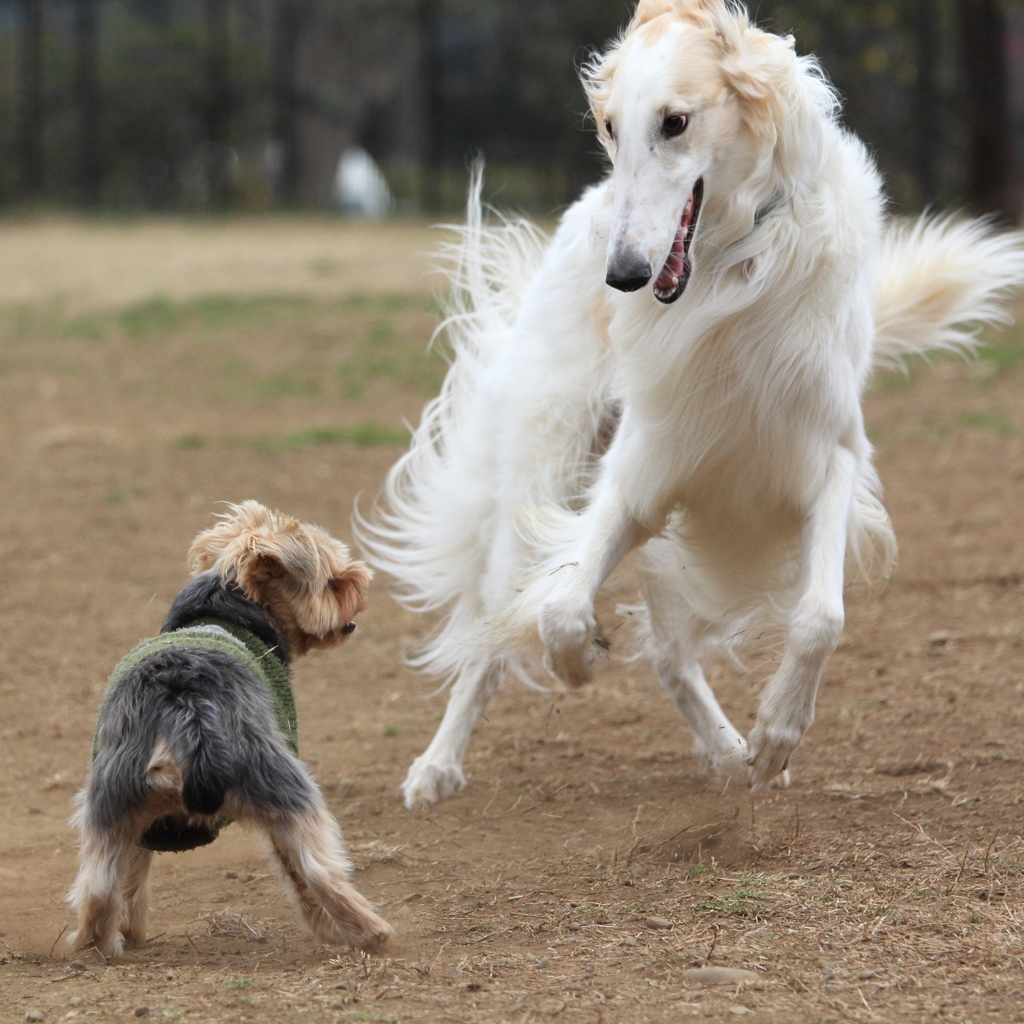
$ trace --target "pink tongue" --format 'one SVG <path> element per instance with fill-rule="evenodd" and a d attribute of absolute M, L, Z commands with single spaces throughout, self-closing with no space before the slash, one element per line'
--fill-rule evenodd
<path fill-rule="evenodd" d="M 662 270 L 654 283 L 655 289 L 670 290 L 675 287 L 684 270 L 684 240 L 686 228 L 685 223 L 680 225 L 673 242 L 670 253 Z"/>
<path fill-rule="evenodd" d="M 654 283 L 654 288 L 662 290 L 670 290 L 674 288 L 684 273 L 685 267 L 685 239 L 691 221 L 694 202 L 694 197 L 692 193 L 684 209 L 680 225 L 674 238 L 670 253 L 662 270 Z"/>

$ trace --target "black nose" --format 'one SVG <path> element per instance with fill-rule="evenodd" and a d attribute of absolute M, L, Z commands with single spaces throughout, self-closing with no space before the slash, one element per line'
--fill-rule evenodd
<path fill-rule="evenodd" d="M 346 635 L 350 634 L 355 631 L 357 625 L 353 622 L 349 622 L 349 623 L 342 627 L 340 631 L 341 633 Z"/>
<path fill-rule="evenodd" d="M 651 266 L 637 249 L 627 249 L 616 252 L 608 261 L 606 282 L 609 286 L 625 292 L 635 291 L 643 287 L 650 281 L 652 274 Z"/>

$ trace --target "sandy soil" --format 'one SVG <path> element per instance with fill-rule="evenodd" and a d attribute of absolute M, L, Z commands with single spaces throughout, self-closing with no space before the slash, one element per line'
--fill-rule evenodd
<path fill-rule="evenodd" d="M 374 493 L 399 448 L 379 443 L 417 410 L 436 379 L 416 361 L 432 325 L 429 305 L 415 294 L 352 302 L 337 298 L 366 284 L 342 274 L 308 303 L 266 305 L 267 277 L 212 277 L 209 288 L 253 295 L 251 305 L 164 305 L 142 331 L 134 302 L 149 293 L 97 276 L 90 321 L 36 316 L 44 293 L 3 292 L 35 303 L 1 309 L 0 694 L 0 1020 L 378 1021 L 483 1022 L 806 1021 L 1024 1021 L 1024 842 L 1021 835 L 1024 549 L 1019 512 L 1024 496 L 1024 372 L 1018 335 L 1010 335 L 975 368 L 953 363 L 878 382 L 867 408 L 902 552 L 898 573 L 881 593 L 850 588 L 846 634 L 825 675 L 817 722 L 794 763 L 794 787 L 758 798 L 699 779 L 685 730 L 645 669 L 614 655 L 595 687 L 577 695 L 506 687 L 493 702 L 471 748 L 467 791 L 430 811 L 405 812 L 396 793 L 409 761 L 428 743 L 445 701 L 401 664 L 402 651 L 430 625 L 395 607 L 379 580 L 357 636 L 343 651 L 311 655 L 297 669 L 301 740 L 359 865 L 354 880 L 397 928 L 386 954 L 368 957 L 318 946 L 299 930 L 255 839 L 231 828 L 211 848 L 157 859 L 149 945 L 119 966 L 90 955 L 69 963 L 60 938 L 70 919 L 62 900 L 76 869 L 69 800 L 84 777 L 98 698 L 110 667 L 135 640 L 154 631 L 184 578 L 183 554 L 220 499 L 255 497 L 344 534 L 355 495 Z M 321 237 L 363 245 L 364 231 L 297 223 L 201 228 L 168 225 L 96 227 L 142 254 L 179 239 L 165 266 L 193 268 L 151 290 L 192 297 L 211 251 L 259 249 L 275 231 L 311 237 L 308 250 L 274 250 L 283 282 L 298 281 Z M 48 281 L 68 296 L 83 280 L 60 269 L 81 228 L 17 224 L 24 252 L 55 252 Z M 755 657 L 751 674 L 716 666 L 710 676 L 735 722 L 749 721 L 769 665 Z M 707 966 L 751 969 L 757 980 L 706 987 L 688 971 Z M 609 626 L 615 597 L 633 593 L 625 570 L 601 607 Z"/>

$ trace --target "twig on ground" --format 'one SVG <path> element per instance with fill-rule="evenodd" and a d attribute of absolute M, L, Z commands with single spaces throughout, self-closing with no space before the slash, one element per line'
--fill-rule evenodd
<path fill-rule="evenodd" d="M 714 952 L 717 942 L 719 936 L 720 928 L 718 924 L 712 924 L 712 941 L 707 953 L 704 958 L 705 964 L 709 963 Z"/>
<path fill-rule="evenodd" d="M 66 931 L 68 926 L 66 925 L 62 927 L 51 947 L 49 953 L 49 957 L 53 957 L 54 950 L 57 944 Z"/>

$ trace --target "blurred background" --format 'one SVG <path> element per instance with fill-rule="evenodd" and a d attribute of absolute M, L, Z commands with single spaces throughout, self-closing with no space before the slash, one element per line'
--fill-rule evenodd
<path fill-rule="evenodd" d="M 248 211 L 355 206 L 365 213 L 435 214 L 460 207 L 470 155 L 481 153 L 488 159 L 488 190 L 498 204 L 550 215 L 600 175 L 601 166 L 575 69 L 624 24 L 631 6 L 622 0 L 0 0 L 0 206 L 99 209 L 114 211 Z M 1020 204 L 1019 168 L 1024 165 L 1024 3 L 1015 0 L 764 0 L 752 9 L 760 23 L 778 32 L 794 32 L 800 52 L 816 52 L 845 99 L 846 121 L 876 153 L 898 206 L 964 204 L 1016 218 Z"/>

